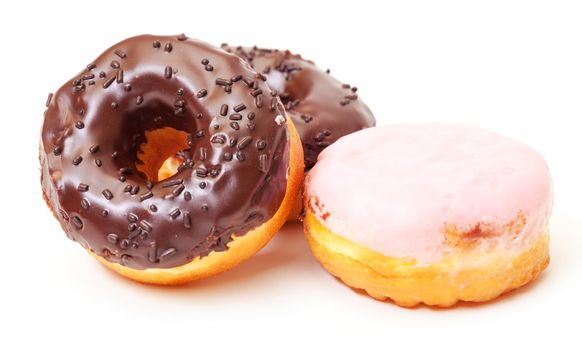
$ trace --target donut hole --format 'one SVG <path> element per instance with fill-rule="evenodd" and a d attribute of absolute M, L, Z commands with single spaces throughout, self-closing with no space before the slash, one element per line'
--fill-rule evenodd
<path fill-rule="evenodd" d="M 189 133 L 169 127 L 163 127 L 163 128 L 146 131 L 145 136 L 146 141 L 141 144 L 137 155 L 138 161 L 135 167 L 146 176 L 148 180 L 156 183 L 168 178 L 178 173 L 180 167 L 186 159 L 187 151 L 189 149 L 188 140 Z M 184 155 L 181 158 L 180 154 Z"/>

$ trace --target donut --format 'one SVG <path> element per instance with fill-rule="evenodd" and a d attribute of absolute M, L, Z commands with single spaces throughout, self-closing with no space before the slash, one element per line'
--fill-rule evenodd
<path fill-rule="evenodd" d="M 127 39 L 109 48 L 54 94 L 49 94 L 40 139 L 41 184 L 45 201 L 69 238 L 77 242 L 106 267 L 137 281 L 154 284 L 181 284 L 217 274 L 235 266 L 261 249 L 285 222 L 303 181 L 302 147 L 298 135 L 279 98 L 273 94 L 263 78 L 238 58 L 216 47 L 181 34 L 177 36 L 144 35 Z M 181 154 L 181 160 L 169 165 L 167 160 L 177 153 Z"/>
<path fill-rule="evenodd" d="M 287 112 L 297 128 L 303 146 L 305 167 L 306 172 L 313 167 L 320 152 L 343 136 L 375 125 L 375 118 L 368 106 L 364 103 L 357 93 L 357 87 L 342 83 L 331 75 L 329 70 L 323 71 L 311 61 L 292 53 L 288 50 L 266 49 L 255 47 L 234 47 L 223 43 L 221 47 L 226 51 L 237 55 L 250 64 L 254 69 L 265 77 L 268 85 L 281 99 L 285 106 Z M 294 211 L 289 218 L 296 218 L 302 208 L 302 201 L 300 196 L 296 203 Z"/>
<path fill-rule="evenodd" d="M 415 125 L 395 125 L 366 129 L 344 137 L 322 152 L 317 163 L 305 177 L 305 231 L 311 250 L 326 270 L 349 286 L 367 292 L 371 297 L 381 300 L 391 299 L 398 305 L 409 307 L 422 303 L 429 305 L 448 307 L 459 301 L 481 302 L 489 300 L 534 280 L 549 263 L 548 243 L 549 239 L 548 222 L 553 202 L 552 182 L 548 168 L 542 156 L 531 148 L 514 140 L 474 126 L 442 123 Z"/>

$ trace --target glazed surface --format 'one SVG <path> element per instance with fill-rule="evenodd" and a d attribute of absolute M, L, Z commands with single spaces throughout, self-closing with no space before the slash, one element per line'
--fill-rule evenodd
<path fill-rule="evenodd" d="M 375 125 L 375 118 L 370 110 L 357 94 L 357 87 L 342 83 L 327 72 L 317 67 L 314 63 L 286 50 L 239 47 L 229 46 L 223 43 L 222 48 L 239 56 L 250 64 L 258 72 L 265 75 L 267 84 L 278 94 L 285 106 L 287 112 L 293 120 L 302 141 L 306 169 L 310 169 L 315 163 L 320 152 L 328 146 L 343 136 Z"/>
<path fill-rule="evenodd" d="M 124 40 L 107 50 L 49 98 L 41 135 L 40 152 L 43 191 L 47 202 L 59 220 L 68 237 L 107 260 L 137 269 L 177 267 L 215 251 L 224 251 L 234 235 L 241 235 L 269 220 L 278 209 L 285 194 L 289 157 L 289 135 L 286 125 L 286 114 L 278 98 L 271 95 L 269 87 L 249 66 L 238 58 L 208 44 L 183 36 L 157 36 L 145 35 Z M 186 133 L 189 146 L 182 154 L 185 161 L 177 174 L 160 182 L 148 178 L 138 170 L 140 146 L 146 141 L 145 132 L 168 127 Z"/>
<path fill-rule="evenodd" d="M 306 189 L 309 207 L 329 230 L 348 239 L 388 256 L 400 258 L 411 257 L 421 264 L 439 261 L 447 254 L 458 248 L 488 249 L 498 247 L 520 250 L 538 235 L 547 232 L 547 224 L 553 201 L 552 185 L 548 168 L 542 157 L 533 149 L 516 141 L 476 127 L 454 124 L 424 124 L 387 126 L 368 129 L 346 136 L 322 152 L 316 165 L 307 176 Z"/>

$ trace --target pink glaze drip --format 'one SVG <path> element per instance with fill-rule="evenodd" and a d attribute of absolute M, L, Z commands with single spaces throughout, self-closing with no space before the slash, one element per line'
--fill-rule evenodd
<path fill-rule="evenodd" d="M 516 238 L 498 237 L 495 244 L 503 243 L 507 249 L 523 247 L 535 235 L 546 231 L 553 200 L 552 185 L 549 170 L 542 156 L 531 148 L 516 141 L 473 126 L 440 124 L 398 125 L 371 128 L 357 132 L 342 138 L 321 153 L 315 166 L 307 175 L 306 190 L 311 207 L 328 229 L 341 236 L 389 256 L 415 258 L 419 264 L 439 261 L 450 248 L 444 243 L 444 226 L 455 225 L 464 232 L 478 224 L 501 227 L 515 220 L 518 215 L 525 216 L 527 223 Z"/>

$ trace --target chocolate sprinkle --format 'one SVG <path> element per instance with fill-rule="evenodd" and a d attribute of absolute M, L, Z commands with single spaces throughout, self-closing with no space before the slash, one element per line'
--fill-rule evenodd
<path fill-rule="evenodd" d="M 266 173 L 268 172 L 267 163 L 268 159 L 266 154 L 261 154 L 259 157 L 259 168 L 261 172 Z"/>
<path fill-rule="evenodd" d="M 256 144 L 257 149 L 259 150 L 263 150 L 267 145 L 266 141 L 262 139 L 259 139 Z"/>
<path fill-rule="evenodd" d="M 136 195 L 138 194 L 140 190 L 140 186 L 139 185 L 135 185 L 135 187 L 134 185 L 130 192 L 131 195 Z"/>
<path fill-rule="evenodd" d="M 183 180 L 181 179 L 176 179 L 165 182 L 162 186 L 162 187 L 167 188 L 179 185 L 183 183 Z"/>
<path fill-rule="evenodd" d="M 47 107 L 49 106 L 53 96 L 53 93 L 49 93 L 46 101 L 45 106 Z"/>
<path fill-rule="evenodd" d="M 200 90 L 196 93 L 196 97 L 198 98 L 202 98 L 206 96 L 207 95 L 207 91 L 206 89 L 202 89 Z"/>
<path fill-rule="evenodd" d="M 130 244 L 130 240 L 129 239 L 133 239 L 135 238 L 137 233 L 129 235 L 128 239 L 122 239 L 119 245 L 122 250 L 124 250 L 128 248 Z"/>
<path fill-rule="evenodd" d="M 186 187 L 182 184 L 180 184 L 180 185 L 176 187 L 172 190 L 172 194 L 176 197 L 178 197 L 185 188 Z"/>
<path fill-rule="evenodd" d="M 286 123 L 286 119 L 285 117 L 281 115 L 277 115 L 275 119 L 276 124 L 279 126 L 280 126 Z"/>
<path fill-rule="evenodd" d="M 113 76 L 111 77 L 103 83 L 103 88 L 105 89 L 109 87 L 116 79 L 116 76 Z"/>
<path fill-rule="evenodd" d="M 223 86 L 227 86 L 232 84 L 233 83 L 229 80 L 223 79 L 221 78 L 217 78 L 215 81 L 216 85 Z"/>
<path fill-rule="evenodd" d="M 99 145 L 95 144 L 93 145 L 89 148 L 89 152 L 92 154 L 94 154 L 98 152 L 100 148 Z"/>
<path fill-rule="evenodd" d="M 153 226 L 146 220 L 141 220 L 139 223 L 139 227 L 143 230 L 147 232 L 151 232 L 153 228 Z"/>
<path fill-rule="evenodd" d="M 270 105 L 270 109 L 271 111 L 275 111 L 276 109 L 277 104 L 278 100 L 277 102 L 277 97 L 272 97 L 271 100 Z"/>
<path fill-rule="evenodd" d="M 117 73 L 116 77 L 116 81 L 118 84 L 123 83 L 123 74 L 124 74 L 123 70 L 119 70 Z M 127 91 L 128 91 L 132 88 L 130 87 L 129 86 L 129 90 L 125 88 L 123 88 Z"/>
<path fill-rule="evenodd" d="M 176 208 L 172 210 L 169 214 L 172 219 L 175 219 L 180 216 L 181 212 L 180 212 L 179 208 Z"/>
<path fill-rule="evenodd" d="M 237 147 L 239 150 L 243 150 L 245 148 L 251 143 L 252 139 L 250 136 L 246 136 L 238 143 Z"/>
<path fill-rule="evenodd" d="M 239 104 L 234 107 L 233 108 L 235 112 L 239 112 L 245 109 L 246 107 L 243 103 Z"/>
<path fill-rule="evenodd" d="M 226 142 L 226 139 L 224 135 L 220 134 L 215 134 L 211 139 L 211 143 L 225 144 L 224 143 Z"/>
<path fill-rule="evenodd" d="M 183 219 L 183 224 L 184 228 L 189 229 L 192 227 L 191 222 L 191 218 L 189 213 L 188 212 L 184 212 Z"/>
<path fill-rule="evenodd" d="M 138 217 L 135 213 L 128 213 L 127 218 L 130 223 L 133 223 L 137 222 L 139 218 Z"/>
<path fill-rule="evenodd" d="M 163 261 L 172 256 L 176 254 L 177 252 L 176 248 L 175 248 L 171 247 L 173 248 L 169 248 L 163 251 L 161 255 L 158 257 L 160 261 Z"/>
<path fill-rule="evenodd" d="M 83 223 L 81 219 L 77 216 L 72 216 L 71 219 L 71 221 L 75 227 L 75 228 L 79 230 L 83 228 Z"/>
<path fill-rule="evenodd" d="M 172 76 L 172 67 L 170 66 L 166 66 L 164 71 L 164 75 L 166 79 L 170 79 Z"/>
<path fill-rule="evenodd" d="M 127 56 L 124 52 L 118 49 L 117 48 L 114 52 L 116 55 L 122 59 L 125 59 Z"/>
<path fill-rule="evenodd" d="M 145 193 L 140 196 L 140 201 L 144 201 L 152 197 L 153 197 L 153 193 L 150 191 Z"/>
<path fill-rule="evenodd" d="M 258 108 L 262 108 L 263 104 L 263 96 L 262 94 L 255 96 L 255 106 Z"/>
<path fill-rule="evenodd" d="M 155 241 L 150 244 L 150 250 L 148 256 L 148 260 L 152 263 L 156 263 L 159 261 L 157 257 L 157 245 Z"/>
<path fill-rule="evenodd" d="M 114 244 L 118 244 L 117 243 L 119 239 L 118 235 L 114 233 L 110 233 L 107 235 L 107 239 L 110 243 Z"/>
<path fill-rule="evenodd" d="M 220 115 L 222 116 L 226 116 L 228 112 L 228 105 L 226 104 L 222 104 L 220 110 Z"/>
<path fill-rule="evenodd" d="M 107 189 L 106 189 L 102 191 L 103 196 L 108 200 L 109 200 L 113 199 L 113 195 L 111 191 Z"/>
<path fill-rule="evenodd" d="M 253 83 L 254 83 L 253 80 L 247 77 L 245 77 L 244 76 L 243 81 L 247 87 L 252 87 Z"/>

